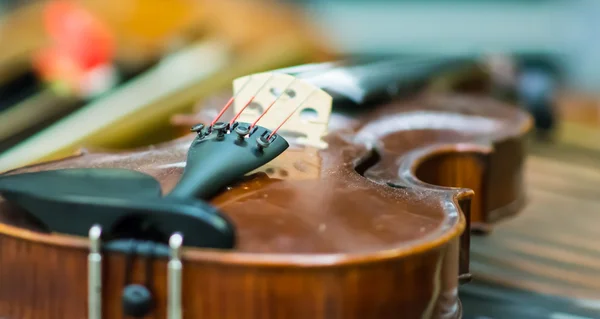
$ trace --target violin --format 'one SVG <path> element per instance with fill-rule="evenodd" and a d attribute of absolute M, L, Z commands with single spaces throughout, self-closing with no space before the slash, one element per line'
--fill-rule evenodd
<path fill-rule="evenodd" d="M 532 126 L 529 114 L 486 96 L 433 93 L 413 84 L 457 65 L 465 67 L 464 61 L 416 60 L 372 62 L 362 65 L 318 65 L 302 69 L 257 73 L 234 80 L 233 95 L 224 106 L 206 106 L 196 117 L 201 122 L 192 128 L 193 133 L 169 142 L 128 151 L 82 153 L 66 158 L 9 171 L 0 177 L 0 283 L 0 316 L 11 318 L 236 318 L 404 318 L 462 318 L 457 287 L 469 279 L 469 237 L 472 229 L 488 229 L 493 223 L 516 213 L 523 202 L 523 168 L 525 136 Z"/>

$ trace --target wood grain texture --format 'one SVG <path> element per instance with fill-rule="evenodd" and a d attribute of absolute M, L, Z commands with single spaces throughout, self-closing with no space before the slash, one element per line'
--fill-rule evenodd
<path fill-rule="evenodd" d="M 241 265 L 206 262 L 185 265 L 183 275 L 185 282 L 182 301 L 189 306 L 184 309 L 184 318 L 217 318 L 221 319 L 250 318 L 356 318 L 394 318 L 398 312 L 409 318 L 419 318 L 424 312 L 436 313 L 445 312 L 438 306 L 455 304 L 456 295 L 441 295 L 438 303 L 430 303 L 429 298 L 422 298 L 437 289 L 444 289 L 432 273 L 439 273 L 438 260 L 454 254 L 443 249 L 434 250 L 417 257 L 383 263 L 358 269 L 351 265 L 339 267 L 334 272 L 329 266 L 307 269 L 299 268 L 255 266 L 249 268 Z M 8 237 L 2 237 L 1 242 L 3 248 L 0 252 L 1 260 L 14 260 L 0 266 L 0 275 L 3 279 L 2 285 L 13 289 L 0 289 L 0 313 L 10 319 L 49 318 L 86 318 L 87 295 L 85 273 L 87 256 L 84 249 L 75 250 L 62 247 L 49 247 L 43 243 L 28 245 Z M 104 263 L 106 278 L 112 278 L 104 283 L 104 318 L 121 318 L 121 291 L 125 276 L 123 255 L 111 255 Z M 165 318 L 166 280 L 166 260 L 154 262 L 153 271 L 153 286 L 154 296 L 158 302 L 154 314 L 144 318 Z M 144 282 L 145 268 L 142 262 L 135 262 L 133 281 Z M 451 315 L 442 318 L 457 318 L 450 307 Z M 43 261 L 36 257 L 44 255 Z M 55 281 L 49 278 L 64 278 Z M 451 275 L 444 272 L 443 276 Z"/>
<path fill-rule="evenodd" d="M 569 297 L 591 299 L 600 299 L 600 234 L 598 227 L 600 223 L 600 153 L 563 144 L 555 145 L 534 144 L 527 161 L 526 177 L 528 188 L 528 202 L 522 213 L 517 217 L 496 226 L 491 236 L 471 238 L 471 270 L 475 278 L 535 292 Z"/>

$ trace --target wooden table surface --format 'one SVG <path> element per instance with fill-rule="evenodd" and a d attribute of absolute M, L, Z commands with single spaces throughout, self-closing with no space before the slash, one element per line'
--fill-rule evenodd
<path fill-rule="evenodd" d="M 521 214 L 514 218 L 497 225 L 492 233 L 485 237 L 476 237 L 472 239 L 471 268 L 475 279 L 534 292 L 574 298 L 600 300 L 600 149 L 584 148 L 560 141 L 550 144 L 537 142 L 531 144 L 527 165 L 528 202 Z"/>

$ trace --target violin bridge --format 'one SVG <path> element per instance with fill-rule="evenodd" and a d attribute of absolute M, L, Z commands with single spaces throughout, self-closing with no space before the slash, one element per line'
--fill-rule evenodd
<path fill-rule="evenodd" d="M 88 257 L 88 319 L 102 319 L 102 266 L 101 243 L 101 226 L 95 225 L 89 229 L 89 245 L 90 251 Z"/>
<path fill-rule="evenodd" d="M 233 105 L 235 114 L 241 113 L 237 121 L 254 123 L 260 116 L 260 120 L 256 124 L 272 130 L 285 122 L 277 132 L 287 139 L 295 139 L 298 144 L 320 148 L 326 148 L 328 144 L 321 139 L 327 133 L 333 98 L 327 93 L 314 85 L 284 73 L 276 72 L 265 72 L 238 78 L 233 81 L 233 90 L 236 97 Z M 252 100 L 248 106 L 245 105 Z"/>
<path fill-rule="evenodd" d="M 170 258 L 168 265 L 167 285 L 168 289 L 167 302 L 168 303 L 167 307 L 168 319 L 182 319 L 182 303 L 181 299 L 182 285 L 182 263 L 180 258 L 181 254 L 181 248 L 183 241 L 182 234 L 176 233 L 169 238 Z"/>

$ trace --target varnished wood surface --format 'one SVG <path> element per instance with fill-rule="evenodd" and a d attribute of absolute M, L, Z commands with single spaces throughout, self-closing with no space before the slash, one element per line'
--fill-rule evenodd
<path fill-rule="evenodd" d="M 486 158 L 488 174 L 478 177 L 485 185 L 494 186 L 480 202 L 490 203 L 485 209 L 496 209 L 498 202 L 510 207 L 521 195 L 522 147 L 502 147 L 506 141 L 522 141 L 531 124 L 526 114 L 490 99 L 451 95 L 428 95 L 409 100 L 395 101 L 357 119 L 339 114 L 326 138 L 329 148 L 318 150 L 294 146 L 269 164 L 274 172 L 265 171 L 235 184 L 209 201 L 235 222 L 238 240 L 235 250 L 226 253 L 192 248 L 184 250 L 183 305 L 187 318 L 233 318 L 237 319 L 298 318 L 378 319 L 389 318 L 460 318 L 460 306 L 457 296 L 459 276 L 464 274 L 462 251 L 468 249 L 460 235 L 465 229 L 472 192 L 461 188 L 446 188 L 425 183 L 419 176 L 419 165 L 441 154 L 466 153 Z M 85 273 L 85 239 L 23 230 L 36 228 L 17 210 L 4 201 L 0 207 L 0 258 L 14 263 L 0 263 L 0 282 L 8 288 L 19 285 L 19 289 L 0 289 L 0 314 L 16 319 L 24 318 L 55 319 L 79 318 L 85 313 L 85 282 L 64 280 L 70 272 Z M 90 153 L 60 161 L 27 167 L 11 174 L 69 167 L 119 167 L 139 170 L 158 179 L 165 192 L 170 191 L 181 175 L 189 140 L 183 139 L 133 152 L 112 154 Z M 127 268 L 122 254 L 104 254 L 103 309 L 109 318 L 117 318 L 121 311 L 120 297 Z M 463 177 L 453 172 L 432 180 L 450 184 L 472 181 L 473 176 L 467 168 L 478 161 L 445 156 L 437 163 L 443 168 L 469 173 Z M 154 260 L 152 289 L 156 292 L 156 307 L 153 317 L 164 318 L 166 302 L 165 260 Z M 138 284 L 147 275 L 141 258 L 132 271 Z M 495 157 L 488 157 L 490 144 L 496 148 Z M 494 174 L 502 169 L 502 179 Z"/>
<path fill-rule="evenodd" d="M 476 237 L 471 239 L 471 270 L 475 278 L 534 292 L 583 299 L 600 299 L 600 152 L 562 143 L 556 144 L 531 143 L 526 168 L 526 175 L 528 199 L 526 206 L 520 215 L 495 227 L 491 235 L 486 237 Z"/>

